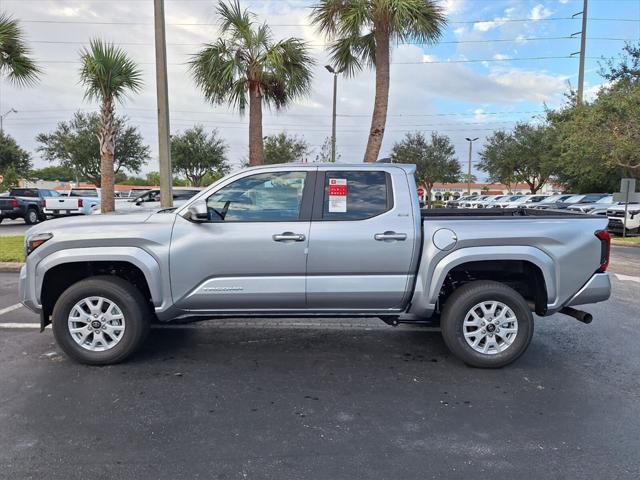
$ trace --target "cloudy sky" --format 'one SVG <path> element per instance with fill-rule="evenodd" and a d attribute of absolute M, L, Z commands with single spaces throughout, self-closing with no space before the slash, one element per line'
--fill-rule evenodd
<path fill-rule="evenodd" d="M 382 156 L 408 131 L 441 132 L 451 136 L 461 161 L 467 161 L 466 136 L 480 137 L 479 145 L 494 129 L 511 127 L 516 121 L 534 121 L 546 105 L 559 106 L 570 85 L 577 85 L 578 60 L 569 56 L 579 50 L 579 38 L 568 38 L 580 29 L 580 19 L 570 17 L 582 9 L 582 0 L 441 0 L 448 13 L 449 24 L 438 46 L 398 45 L 392 53 L 390 108 Z M 47 164 L 37 157 L 35 135 L 55 129 L 57 122 L 69 119 L 75 110 L 95 111 L 98 107 L 83 100 L 83 89 L 78 83 L 78 51 L 96 36 L 123 46 L 144 70 L 145 90 L 117 107 L 118 113 L 126 114 L 130 122 L 140 128 L 153 153 L 146 171 L 157 170 L 157 145 L 152 0 L 0 0 L 0 10 L 20 19 L 32 50 L 45 72 L 37 88 L 17 89 L 0 79 L 0 114 L 14 107 L 19 112 L 5 118 L 5 130 L 32 153 L 37 167 Z M 230 146 L 230 161 L 237 166 L 247 157 L 247 120 L 226 107 L 206 104 L 190 79 L 185 63 L 201 44 L 216 40 L 217 33 L 214 2 L 206 0 L 165 0 L 167 31 L 171 128 L 174 133 L 198 123 L 219 131 Z M 265 112 L 264 134 L 286 131 L 305 138 L 315 151 L 330 133 L 332 78 L 322 66 L 329 63 L 322 38 L 309 23 L 308 14 L 314 2 L 307 0 L 257 0 L 241 2 L 272 26 L 276 38 L 296 36 L 308 41 L 317 60 L 312 94 L 283 112 Z M 590 0 L 585 89 L 592 93 L 599 87 L 598 58 L 615 56 L 627 40 L 640 40 L 640 0 Z M 338 109 L 338 151 L 342 162 L 361 162 L 368 133 L 374 88 L 374 74 L 367 70 L 352 78 L 339 78 Z"/>

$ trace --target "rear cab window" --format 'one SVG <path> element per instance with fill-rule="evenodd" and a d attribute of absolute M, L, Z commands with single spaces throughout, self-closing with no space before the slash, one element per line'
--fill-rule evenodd
<path fill-rule="evenodd" d="M 382 171 L 353 170 L 355 171 L 324 171 L 324 187 L 321 193 L 321 203 L 318 195 L 315 200 L 322 206 L 321 211 L 314 212 L 314 220 L 337 221 L 352 221 L 363 220 L 381 215 L 393 208 L 393 194 L 390 174 Z"/>
<path fill-rule="evenodd" d="M 24 188 L 18 188 L 16 189 L 12 189 L 10 192 L 9 196 L 26 197 L 39 197 L 39 193 L 38 189 Z"/>

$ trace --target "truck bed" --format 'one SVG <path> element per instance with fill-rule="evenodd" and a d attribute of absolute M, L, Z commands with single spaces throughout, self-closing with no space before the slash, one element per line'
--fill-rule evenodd
<path fill-rule="evenodd" d="M 421 217 L 424 219 L 430 218 L 463 217 L 475 218 L 484 217 L 494 218 L 515 217 L 534 217 L 557 218 L 561 217 L 590 218 L 589 216 L 578 212 L 570 212 L 566 210 L 544 210 L 521 208 L 510 208 L 504 209 L 500 208 L 490 209 L 475 209 L 469 208 L 465 209 L 453 208 L 439 208 L 435 209 L 421 209 Z"/>

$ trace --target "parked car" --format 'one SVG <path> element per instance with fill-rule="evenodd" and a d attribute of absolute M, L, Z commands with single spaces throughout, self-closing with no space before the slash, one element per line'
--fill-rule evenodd
<path fill-rule="evenodd" d="M 621 204 L 612 206 L 607 210 L 608 224 L 608 230 L 613 233 L 622 235 L 625 228 L 625 207 L 626 209 L 626 233 L 640 233 L 640 204 L 634 203 L 630 203 L 629 205 Z"/>
<path fill-rule="evenodd" d="M 465 196 L 462 196 L 456 199 L 448 200 L 445 204 L 446 208 L 457 208 L 461 205 L 460 204 L 466 202 L 464 201 L 469 201 L 473 200 L 479 196 L 477 195 L 469 195 Z"/>
<path fill-rule="evenodd" d="M 547 198 L 547 195 L 533 194 L 529 194 L 527 195 L 523 195 L 515 200 L 503 203 L 503 208 L 516 208 L 523 207 L 530 208 L 544 199 Z"/>
<path fill-rule="evenodd" d="M 488 204 L 487 208 L 504 208 L 509 204 L 525 196 L 523 195 L 510 195 L 506 196 L 501 200 L 493 202 L 489 205 Z"/>
<path fill-rule="evenodd" d="M 137 197 L 125 200 L 123 199 L 117 199 L 116 204 L 116 211 L 125 211 L 130 212 L 146 210 L 154 210 L 160 208 L 160 189 L 151 189 L 139 194 Z M 200 187 L 173 187 L 172 191 L 173 197 L 173 206 L 176 207 L 180 206 L 202 190 Z M 94 213 L 101 213 L 97 209 Z"/>
<path fill-rule="evenodd" d="M 487 200 L 489 197 L 489 195 L 479 195 L 481 196 L 476 196 L 475 198 L 462 202 L 460 202 L 459 207 L 462 208 L 477 208 L 478 203 Z"/>
<path fill-rule="evenodd" d="M 598 208 L 604 208 L 605 210 L 609 207 L 616 205 L 619 202 L 614 202 L 613 195 L 607 195 L 592 203 L 579 203 L 566 207 L 570 210 L 579 212 L 584 213 L 589 213 L 594 210 Z"/>
<path fill-rule="evenodd" d="M 21 217 L 28 224 L 34 224 L 46 220 L 46 216 L 44 212 L 44 203 L 47 198 L 54 198 L 60 195 L 55 190 L 34 188 L 14 188 L 10 190 L 8 195 L 0 197 L 0 223 L 6 218 L 13 220 Z"/>
<path fill-rule="evenodd" d="M 576 195 L 572 194 L 558 194 L 552 195 L 547 197 L 531 207 L 535 209 L 554 209 L 556 206 L 556 204 L 564 202 Z"/>
<path fill-rule="evenodd" d="M 592 193 L 590 194 L 586 194 L 574 195 L 561 202 L 557 202 L 552 206 L 548 207 L 545 205 L 540 205 L 539 208 L 550 208 L 563 210 L 571 206 L 582 204 L 590 204 L 595 202 L 599 200 L 604 197 L 610 195 L 606 193 Z"/>
<path fill-rule="evenodd" d="M 59 220 L 31 228 L 26 234 L 27 261 L 20 274 L 20 301 L 40 315 L 42 329 L 51 321 L 59 347 L 74 360 L 90 364 L 108 364 L 124 360 L 141 346 L 152 318 L 162 322 L 196 320 L 234 316 L 377 316 L 389 324 L 431 321 L 440 324 L 446 346 L 463 361 L 477 367 L 501 367 L 513 361 L 526 351 L 533 335 L 533 313 L 543 316 L 561 312 L 589 324 L 592 315 L 572 307 L 607 300 L 611 287 L 607 271 L 610 237 L 603 218 L 566 212 L 548 212 L 525 209 L 420 210 L 414 177 L 415 166 L 398 164 L 331 164 L 263 165 L 235 173 L 207 188 L 176 209 L 128 215 Z"/>
<path fill-rule="evenodd" d="M 487 198 L 487 199 L 480 201 L 476 203 L 476 208 L 488 208 L 493 204 L 496 202 L 502 201 L 508 197 L 508 195 L 492 195 Z"/>
<path fill-rule="evenodd" d="M 44 210 L 45 214 L 55 217 L 74 215 L 87 215 L 93 213 L 100 205 L 101 190 L 99 188 L 92 187 L 88 188 L 73 188 L 64 192 L 59 197 L 46 199 Z"/>

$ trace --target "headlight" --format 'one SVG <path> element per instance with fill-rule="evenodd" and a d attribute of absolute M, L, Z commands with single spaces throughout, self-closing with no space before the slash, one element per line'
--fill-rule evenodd
<path fill-rule="evenodd" d="M 27 256 L 40 246 L 53 237 L 53 233 L 42 233 L 36 234 L 30 236 L 26 238 L 25 245 L 25 255 Z"/>

